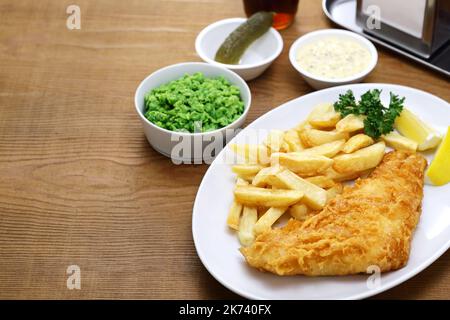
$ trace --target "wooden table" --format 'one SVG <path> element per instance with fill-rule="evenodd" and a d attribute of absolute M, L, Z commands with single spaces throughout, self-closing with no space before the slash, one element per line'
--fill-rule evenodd
<path fill-rule="evenodd" d="M 213 0 L 173 0 L 167 1 L 145 0 L 75 0 L 0 0 L 0 298 L 16 299 L 43 298 L 126 298 L 195 299 L 238 298 L 211 277 L 197 257 L 191 234 L 191 212 L 197 189 L 207 166 L 175 165 L 149 147 L 134 109 L 133 96 L 138 83 L 150 73 L 164 66 L 185 61 L 200 61 L 194 50 L 194 39 L 202 28 L 219 19 L 244 15 L 241 1 Z M 320 0 L 301 0 L 296 23 L 283 32 L 284 48 L 282 54 L 263 76 L 249 83 L 254 97 L 247 124 L 282 103 L 312 91 L 289 64 L 288 51 L 291 44 L 298 36 L 313 30 L 332 27 L 321 11 Z M 449 101 L 450 93 L 448 80 L 379 47 L 379 65 L 366 82 L 395 83 L 420 88 Z M 376 297 L 381 298 L 450 298 L 450 251 L 428 268 L 403 284 Z M 75 2 L 81 9 L 81 30 L 67 30 L 66 7 Z M 66 270 L 69 265 L 78 265 L 81 270 L 81 290 L 68 290 Z"/>

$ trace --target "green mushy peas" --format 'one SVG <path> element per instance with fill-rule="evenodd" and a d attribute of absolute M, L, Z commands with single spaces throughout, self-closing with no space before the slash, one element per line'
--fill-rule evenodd
<path fill-rule="evenodd" d="M 196 73 L 191 75 L 186 74 L 181 78 L 170 82 L 152 90 L 146 94 L 144 99 L 145 103 L 144 115 L 149 121 L 162 128 L 173 131 L 205 132 L 225 127 L 237 119 L 244 112 L 244 104 L 240 97 L 240 91 L 238 87 L 231 84 L 223 77 L 213 78 L 207 78 L 201 73 Z"/>

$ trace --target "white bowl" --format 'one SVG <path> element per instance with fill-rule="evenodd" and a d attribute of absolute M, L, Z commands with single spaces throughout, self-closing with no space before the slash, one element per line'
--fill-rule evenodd
<path fill-rule="evenodd" d="M 166 156 L 171 158 L 174 163 L 210 163 L 213 159 L 223 147 L 224 140 L 229 141 L 234 135 L 237 129 L 241 127 L 245 120 L 251 104 L 251 95 L 250 90 L 246 83 L 243 79 L 233 72 L 221 67 L 199 62 L 187 62 L 173 65 L 157 70 L 142 81 L 138 87 L 135 94 L 135 107 L 143 126 L 144 132 L 147 139 L 151 146 L 157 151 Z M 222 76 L 232 84 L 237 86 L 240 90 L 241 94 L 241 98 L 244 103 L 244 111 L 241 116 L 232 123 L 222 128 L 216 130 L 203 133 L 191 133 L 175 132 L 159 127 L 148 120 L 144 115 L 144 98 L 145 94 L 153 89 L 169 82 L 180 78 L 186 74 L 193 74 L 200 71 L 206 77 L 215 77 Z M 182 146 L 187 147 L 181 155 L 179 151 Z M 217 149 L 212 150 L 213 146 Z"/>
<path fill-rule="evenodd" d="M 210 64 L 224 67 L 233 71 L 240 75 L 243 79 L 248 80 L 254 79 L 263 73 L 280 54 L 283 48 L 283 41 L 279 32 L 272 28 L 249 46 L 243 55 L 239 65 L 224 64 L 214 61 L 215 54 L 228 35 L 246 20 L 245 18 L 231 18 L 218 21 L 208 26 L 201 31 L 197 37 L 195 43 L 196 50 L 201 59 Z"/>
<path fill-rule="evenodd" d="M 376 48 L 370 41 L 354 32 L 338 29 L 326 29 L 322 30 L 311 32 L 304 35 L 297 39 L 290 47 L 289 56 L 290 61 L 293 66 L 303 77 L 309 85 L 315 89 L 321 89 L 341 85 L 360 82 L 369 74 L 370 74 L 377 64 L 378 56 Z M 371 56 L 371 60 L 367 68 L 361 72 L 354 75 L 353 76 L 340 79 L 332 79 L 321 77 L 314 75 L 300 67 L 296 59 L 296 54 L 299 48 L 310 43 L 331 36 L 341 38 L 351 39 L 357 42 L 369 50 Z"/>

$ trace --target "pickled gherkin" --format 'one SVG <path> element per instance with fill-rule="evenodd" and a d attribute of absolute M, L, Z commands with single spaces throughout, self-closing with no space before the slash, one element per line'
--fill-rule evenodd
<path fill-rule="evenodd" d="M 233 31 L 225 40 L 216 53 L 215 61 L 226 64 L 238 64 L 242 56 L 248 47 L 256 40 L 268 31 L 272 25 L 274 13 L 261 11 L 254 14 L 245 22 Z"/>

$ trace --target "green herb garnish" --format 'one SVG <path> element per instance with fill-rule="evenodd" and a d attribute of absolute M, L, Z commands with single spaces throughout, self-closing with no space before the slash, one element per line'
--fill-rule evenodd
<path fill-rule="evenodd" d="M 244 104 L 240 96 L 240 91 L 238 87 L 231 84 L 224 77 L 210 78 L 206 78 L 202 73 L 196 73 L 192 75 L 186 75 L 179 79 L 170 82 L 150 91 L 146 94 L 144 99 L 145 105 L 144 116 L 150 121 L 160 127 L 173 131 L 204 132 L 215 130 L 226 126 L 235 121 L 244 112 Z"/>
<path fill-rule="evenodd" d="M 361 115 L 366 116 L 364 123 L 364 130 L 367 135 L 377 139 L 382 135 L 389 133 L 394 129 L 394 123 L 397 116 L 399 116 L 403 109 L 403 105 L 405 98 L 400 98 L 391 92 L 390 97 L 389 107 L 387 108 L 382 105 L 380 98 L 381 90 L 375 89 L 368 91 L 362 95 L 359 101 L 357 102 L 351 90 L 349 90 L 344 94 L 339 95 L 339 101 L 334 103 L 334 109 L 344 117 L 350 114 Z"/>

